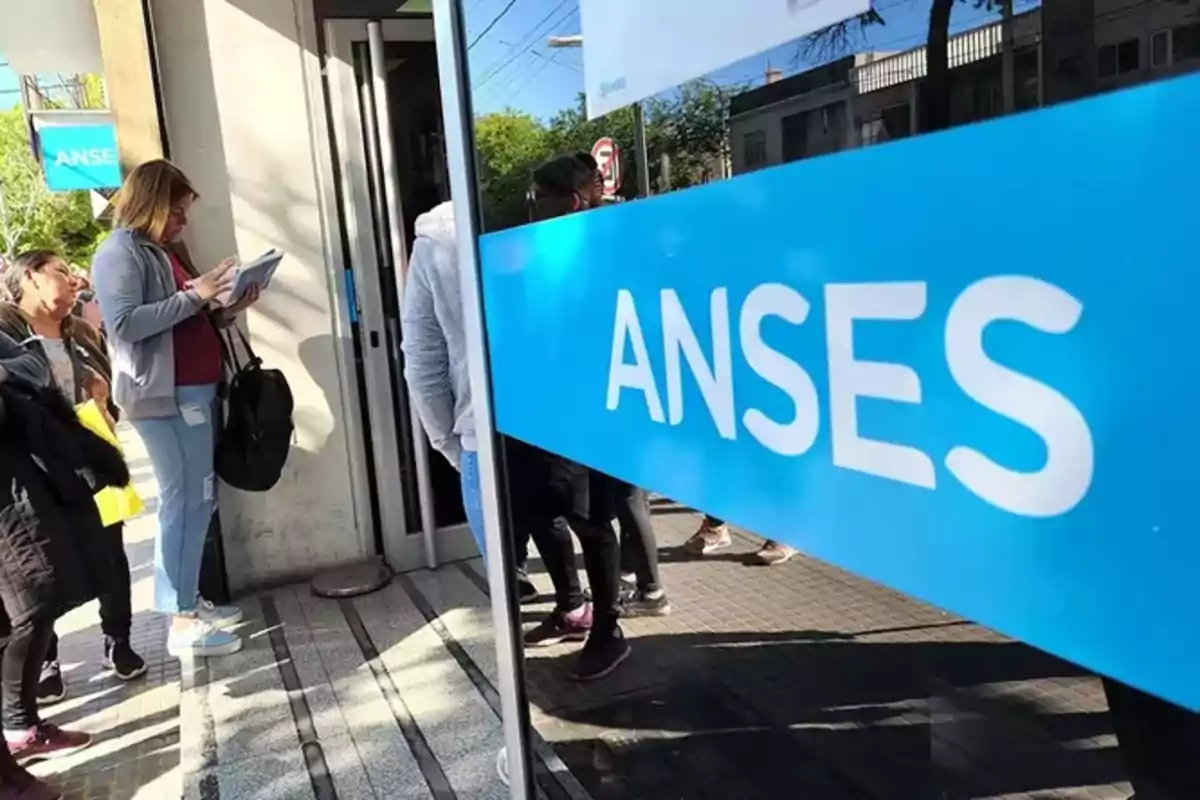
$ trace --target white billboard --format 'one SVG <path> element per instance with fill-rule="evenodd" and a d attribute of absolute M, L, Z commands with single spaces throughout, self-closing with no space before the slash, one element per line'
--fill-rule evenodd
<path fill-rule="evenodd" d="M 16 73 L 23 74 L 63 73 L 70 74 L 104 73 L 96 16 L 92 0 L 0 0 L 0 52 Z"/>
<path fill-rule="evenodd" d="M 580 0 L 588 118 L 595 118 L 678 85 L 869 10 L 869 0 Z"/>

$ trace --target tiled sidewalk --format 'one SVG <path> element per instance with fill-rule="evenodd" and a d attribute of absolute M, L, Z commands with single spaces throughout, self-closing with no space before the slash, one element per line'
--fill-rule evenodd
<path fill-rule="evenodd" d="M 774 569 L 748 565 L 758 540 L 739 533 L 731 550 L 699 561 L 679 549 L 698 522 L 688 511 L 660 501 L 655 508 L 664 579 L 676 608 L 672 617 L 625 622 L 635 653 L 616 675 L 584 687 L 566 676 L 576 646 L 530 652 L 525 671 L 537 736 L 537 796 L 549 800 L 625 798 L 810 798 L 814 800 L 914 800 L 974 798 L 1125 798 L 1127 793 L 1102 693 L 1094 679 L 1069 665 L 827 565 L 801 557 Z M 384 591 L 348 602 L 317 599 L 302 584 L 244 599 L 246 651 L 228 658 L 185 664 L 183 670 L 163 653 L 164 621 L 144 611 L 149 603 L 153 521 L 130 525 L 127 540 L 134 572 L 137 646 L 153 666 L 147 680 L 123 687 L 99 671 L 100 637 L 94 603 L 59 622 L 71 697 L 48 714 L 52 720 L 94 732 L 98 743 L 80 756 L 35 770 L 61 782 L 71 798 L 196 798 L 202 800 L 301 798 L 506 798 L 495 774 L 495 755 L 502 742 L 490 608 L 479 561 L 400 576 Z M 129 453 L 146 496 L 154 496 L 143 453 Z M 528 625 L 550 608 L 544 603 L 522 609 Z M 534 561 L 534 578 L 547 593 L 550 583 Z"/>
<path fill-rule="evenodd" d="M 733 548 L 700 560 L 684 553 L 680 545 L 696 530 L 698 518 L 663 500 L 654 506 L 664 580 L 676 610 L 671 617 L 624 622 L 634 653 L 628 664 L 605 682 L 579 687 L 565 677 L 574 648 L 553 648 L 528 654 L 527 673 L 536 726 L 556 747 L 569 767 L 595 797 L 807 797 L 832 800 L 844 798 L 1126 798 L 1129 794 L 1100 683 L 1073 666 L 828 565 L 802 557 L 775 568 L 756 566 L 749 557 L 761 541 L 744 533 L 736 534 Z"/>

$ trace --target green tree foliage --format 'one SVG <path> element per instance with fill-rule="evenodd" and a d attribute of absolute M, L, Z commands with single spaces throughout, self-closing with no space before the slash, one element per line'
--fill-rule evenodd
<path fill-rule="evenodd" d="M 528 219 L 525 201 L 533 170 L 551 154 L 546 128 L 532 116 L 512 111 L 485 115 L 477 120 L 475 130 L 480 175 L 479 180 L 483 197 L 485 230 L 495 230 L 515 226 Z"/>
<path fill-rule="evenodd" d="M 34 159 L 29 145 L 26 125 L 22 111 L 17 108 L 0 113 L 0 258 L 10 259 L 23 250 L 42 248 L 60 251 L 71 263 L 86 267 L 104 232 L 104 227 L 93 218 L 90 201 L 86 192 L 52 193 L 45 187 L 40 167 Z"/>
<path fill-rule="evenodd" d="M 635 115 L 632 107 L 622 108 L 596 120 L 587 120 L 585 100 L 581 94 L 576 105 L 557 114 L 546 124 L 531 116 L 511 110 L 482 116 L 476 121 L 476 145 L 479 157 L 486 230 L 496 230 L 520 224 L 528 219 L 525 200 L 533 171 L 540 163 L 557 154 L 589 152 L 596 141 L 605 136 L 613 138 L 624 154 L 622 195 L 628 200 L 637 197 L 639 169 L 647 168 L 635 159 Z M 727 151 L 726 122 L 728 95 L 712 83 L 698 81 L 686 85 L 671 99 L 655 99 L 644 104 L 650 184 L 657 191 L 687 188 L 719 177 Z M 669 183 L 664 185 L 662 170 L 665 155 L 669 168 Z"/>

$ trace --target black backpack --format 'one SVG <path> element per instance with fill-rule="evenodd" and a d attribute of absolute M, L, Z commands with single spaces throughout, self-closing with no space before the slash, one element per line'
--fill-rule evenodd
<path fill-rule="evenodd" d="M 236 344 L 232 337 L 222 341 L 222 359 L 230 377 L 224 391 L 221 405 L 223 416 L 218 434 L 215 462 L 215 472 L 228 485 L 244 491 L 268 491 L 278 482 L 289 453 L 294 429 L 292 418 L 295 403 L 290 388 L 281 370 L 263 368 L 261 359 L 256 356 L 245 336 L 236 325 L 232 325 L 249 359 L 243 364 L 238 358 Z"/>

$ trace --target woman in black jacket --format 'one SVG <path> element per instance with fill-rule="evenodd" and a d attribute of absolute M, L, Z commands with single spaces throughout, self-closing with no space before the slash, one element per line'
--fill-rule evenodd
<path fill-rule="evenodd" d="M 61 393 L 49 387 L 49 377 L 43 361 L 0 332 L 0 485 L 6 489 L 0 496 L 0 714 L 6 747 L 0 753 L 0 797 L 44 800 L 61 796 L 19 768 L 16 761 L 69 754 L 91 744 L 88 734 L 66 731 L 42 720 L 38 714 L 36 696 L 42 662 L 57 616 L 103 592 L 104 576 L 110 572 L 106 548 L 99 546 L 102 531 L 93 493 L 104 486 L 124 486 L 130 478 L 120 453 L 84 428 Z"/>
<path fill-rule="evenodd" d="M 0 303 L 0 331 L 26 345 L 29 350 L 43 359 L 55 385 L 73 406 L 94 399 L 112 421 L 117 413 L 109 398 L 111 368 L 98 333 L 73 314 L 76 305 L 78 280 L 64 260 L 52 251 L 42 250 L 20 254 L 3 274 L 2 292 L 5 302 Z M 130 570 L 124 548 L 122 522 L 105 528 L 103 536 L 111 551 L 109 560 L 113 568 L 108 592 L 99 595 L 101 626 L 104 637 L 104 667 L 126 682 L 145 675 L 146 664 L 130 645 L 132 614 Z M 66 693 L 58 661 L 58 644 L 56 635 L 51 640 L 43 668 L 38 695 L 43 705 L 63 700 Z"/>

